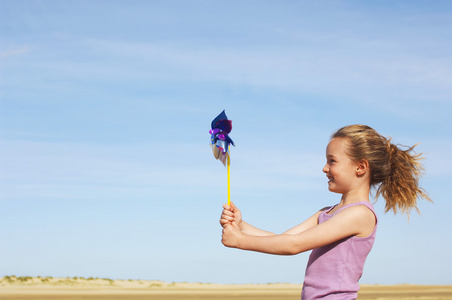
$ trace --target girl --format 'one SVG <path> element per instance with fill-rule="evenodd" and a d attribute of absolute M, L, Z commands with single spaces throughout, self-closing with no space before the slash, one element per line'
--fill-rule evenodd
<path fill-rule="evenodd" d="M 364 125 L 351 125 L 339 129 L 332 137 L 326 149 L 326 164 L 323 169 L 328 179 L 328 190 L 341 195 L 340 203 L 334 206 L 321 209 L 301 224 L 279 235 L 256 228 L 242 220 L 241 212 L 233 203 L 224 205 L 220 221 L 223 228 L 222 242 L 225 246 L 279 255 L 292 255 L 313 249 L 307 265 L 301 298 L 305 300 L 318 299 L 356 299 L 359 288 L 358 282 L 362 274 L 365 260 L 373 245 L 377 226 L 377 217 L 369 198 L 371 188 L 376 187 L 376 199 L 380 194 L 386 201 L 385 212 L 391 210 L 409 213 L 412 208 L 418 211 L 416 204 L 418 198 L 430 199 L 424 190 L 418 186 L 418 178 L 422 170 L 420 155 L 412 154 L 414 146 L 404 150 L 400 149 L 388 139 L 382 136 L 373 129 Z"/>

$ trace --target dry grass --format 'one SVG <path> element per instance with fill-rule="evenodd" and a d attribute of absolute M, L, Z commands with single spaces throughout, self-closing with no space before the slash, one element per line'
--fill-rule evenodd
<path fill-rule="evenodd" d="M 300 299 L 301 285 L 289 284 L 243 285 L 228 285 L 193 283 L 169 283 L 158 281 L 132 280 L 117 280 L 93 278 L 62 278 L 40 277 L 36 278 L 26 277 L 11 277 L 0 278 L 0 299 L 5 300 L 31 299 L 36 300 L 42 300 L 46 299 L 53 300 L 102 300 L 111 299 L 124 300 L 129 299 L 136 300 L 153 299 L 157 300 L 184 299 L 190 300 L 201 299 L 210 299 L 219 300 L 223 299 L 244 300 L 281 300 Z M 359 299 L 399 300 L 452 300 L 452 286 L 396 285 L 387 286 L 383 285 L 362 285 L 359 294 Z"/>

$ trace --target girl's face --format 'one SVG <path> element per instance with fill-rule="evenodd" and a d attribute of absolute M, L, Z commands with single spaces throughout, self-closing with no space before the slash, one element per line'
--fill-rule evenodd
<path fill-rule="evenodd" d="M 346 155 L 346 151 L 348 143 L 346 139 L 342 138 L 334 138 L 329 143 L 326 150 L 326 156 L 327 162 L 323 169 L 324 172 L 329 180 L 328 182 L 329 190 L 336 193 L 345 194 L 349 192 L 354 186 L 356 175 L 357 165 Z"/>

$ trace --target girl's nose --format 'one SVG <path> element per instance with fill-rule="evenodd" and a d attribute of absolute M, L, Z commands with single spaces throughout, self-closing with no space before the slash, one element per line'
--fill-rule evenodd
<path fill-rule="evenodd" d="M 328 166 L 327 164 L 323 167 L 322 171 L 325 173 L 328 173 L 328 169 L 329 171 Z"/>

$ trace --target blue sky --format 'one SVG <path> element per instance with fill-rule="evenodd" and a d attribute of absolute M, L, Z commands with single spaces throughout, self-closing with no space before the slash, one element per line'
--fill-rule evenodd
<path fill-rule="evenodd" d="M 445 1 L 227 1 L 2 1 L 0 8 L 0 276 L 75 276 L 198 282 L 235 283 L 302 282 L 309 252 L 287 258 L 224 248 L 220 242 L 221 230 L 218 219 L 227 196 L 225 168 L 213 158 L 209 144 L 210 121 L 224 109 L 233 123 L 231 135 L 237 146 L 231 150 L 231 196 L 249 223 L 279 233 L 303 221 L 321 207 L 337 203 L 340 197 L 327 191 L 327 180 L 322 171 L 325 149 L 330 135 L 345 124 L 368 124 L 397 143 L 411 145 L 418 143 L 417 151 L 425 153 L 425 174 L 420 181 L 435 203 L 419 202 L 420 216 L 413 212 L 409 222 L 404 215 L 383 214 L 383 198 L 376 203 L 380 223 L 375 246 L 368 258 L 361 283 L 395 284 L 400 283 L 451 284 L 452 250 L 449 189 L 452 97 L 452 3 Z"/>

